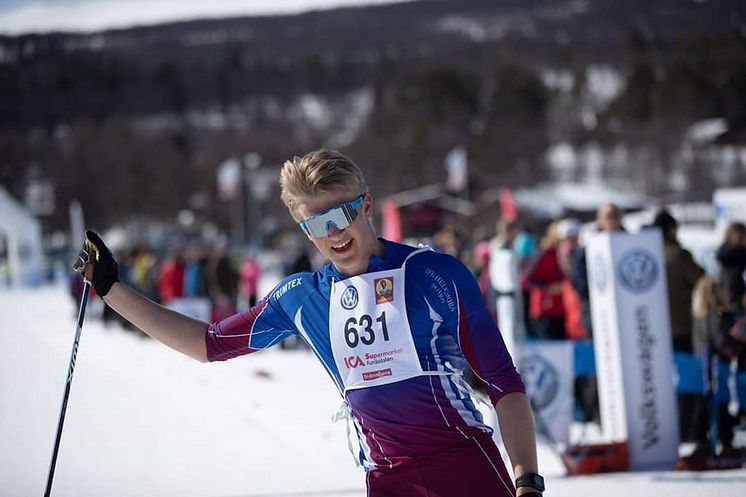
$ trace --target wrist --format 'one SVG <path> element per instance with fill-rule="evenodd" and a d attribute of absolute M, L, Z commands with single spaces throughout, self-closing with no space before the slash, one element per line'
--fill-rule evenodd
<path fill-rule="evenodd" d="M 101 299 L 105 301 L 108 305 L 108 300 L 111 298 L 112 294 L 112 290 L 114 290 L 116 284 L 121 282 L 117 279 L 109 286 L 107 291 L 106 291 L 105 295 L 101 295 Z"/>
<path fill-rule="evenodd" d="M 537 493 L 540 495 L 545 489 L 545 485 L 544 478 L 536 472 L 526 472 L 515 479 L 515 486 L 517 490 L 516 495 L 519 497 L 533 493 Z"/>
<path fill-rule="evenodd" d="M 103 278 L 94 278 L 92 282 L 97 294 L 102 298 L 109 294 L 112 288 L 115 283 L 119 282 L 118 275 L 108 275 Z"/>

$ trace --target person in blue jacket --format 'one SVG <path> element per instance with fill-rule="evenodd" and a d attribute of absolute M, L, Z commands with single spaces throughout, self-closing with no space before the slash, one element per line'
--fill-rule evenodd
<path fill-rule="evenodd" d="M 544 489 L 543 479 L 538 473 L 535 436 L 531 409 L 522 382 L 470 271 L 454 257 L 425 248 L 416 248 L 377 238 L 373 224 L 374 201 L 360 169 L 347 157 L 335 151 L 319 150 L 286 162 L 281 171 L 282 199 L 301 229 L 329 263 L 320 270 L 290 274 L 254 307 L 209 325 L 156 304 L 118 281 L 117 264 L 96 232 L 89 231 L 78 265 L 108 305 L 153 338 L 200 361 L 220 361 L 263 350 L 293 335 L 303 339 L 324 366 L 344 402 L 340 415 L 348 420 L 360 444 L 356 459 L 365 468 L 368 497 L 416 497 L 539 496 Z M 478 400 L 461 376 L 467 363 L 480 380 L 495 409 L 515 480 L 511 477 L 476 404 Z"/>

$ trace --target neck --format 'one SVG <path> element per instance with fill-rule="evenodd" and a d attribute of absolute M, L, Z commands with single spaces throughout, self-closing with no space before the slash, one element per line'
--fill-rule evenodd
<path fill-rule="evenodd" d="M 373 254 L 380 258 L 383 258 L 385 254 L 386 248 L 386 246 L 383 240 L 376 238 L 375 248 L 373 252 Z"/>

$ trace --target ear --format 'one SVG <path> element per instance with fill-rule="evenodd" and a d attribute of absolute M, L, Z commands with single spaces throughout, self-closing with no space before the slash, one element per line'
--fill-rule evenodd
<path fill-rule="evenodd" d="M 374 208 L 374 203 L 373 196 L 369 193 L 365 193 L 363 200 L 363 212 L 366 217 L 371 217 L 374 213 L 373 206 Z"/>

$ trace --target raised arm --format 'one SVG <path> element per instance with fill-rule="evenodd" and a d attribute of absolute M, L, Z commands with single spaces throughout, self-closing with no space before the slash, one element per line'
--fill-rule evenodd
<path fill-rule="evenodd" d="M 82 272 L 93 285 L 96 291 L 110 307 L 127 320 L 148 335 L 171 348 L 202 362 L 207 362 L 205 336 L 209 324 L 161 306 L 119 281 L 118 274 L 118 266 L 110 251 L 101 238 L 94 231 L 87 231 L 85 245 L 76 264 L 76 270 Z"/>

